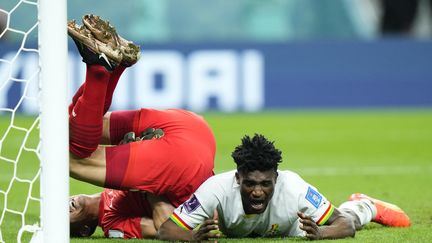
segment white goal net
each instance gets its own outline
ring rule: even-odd
[[[68,160],[67,143],[68,139],[67,116],[67,62],[66,15],[66,0],[1,0],[0,5],[0,242],[68,242]]]

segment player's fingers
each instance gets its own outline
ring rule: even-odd
[[[199,234],[205,235],[209,233],[211,231],[215,230],[219,230],[219,229],[218,225],[213,222],[205,221],[201,226],[199,229]]]
[[[219,231],[218,222],[217,220],[209,219],[207,220],[205,220],[196,233],[195,238],[198,240],[206,240],[209,238],[216,238],[221,236],[219,235],[218,237]]]
[[[209,232],[213,230],[219,230],[218,225],[208,225],[202,228],[203,232]]]
[[[210,232],[206,234],[208,240],[208,238],[220,238],[221,236],[220,232],[218,231],[210,231]]]
[[[307,219],[300,219],[300,220],[299,222],[304,225],[312,226],[316,226],[316,223],[314,221]]]
[[[310,226],[306,225],[301,225],[300,228],[301,229],[304,231],[306,231],[308,233],[312,232],[313,230],[314,229]]]
[[[202,230],[201,231],[201,228],[194,238],[198,240],[198,241],[202,240],[206,240],[210,238],[217,238],[221,237],[221,234],[219,230],[217,229],[213,229],[209,230],[208,228]],[[207,231],[208,230],[210,231]]]
[[[298,217],[301,218],[305,218],[305,217],[304,213],[300,212],[297,212]]]
[[[298,212],[297,215],[302,219],[307,219],[312,220],[310,216],[306,216],[304,213],[300,212]]]
[[[301,229],[307,233],[316,234],[318,231],[318,229],[312,225],[305,224],[301,224],[300,226],[300,230]]]
[[[218,221],[213,219],[208,219],[204,221],[202,225],[202,226],[213,225],[217,225],[218,223]]]

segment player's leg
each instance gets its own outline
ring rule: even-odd
[[[367,205],[367,203],[358,201],[356,202],[350,201],[342,203],[339,207],[338,206],[339,211],[345,215],[346,217],[351,219],[354,224],[356,230],[360,230],[363,226],[371,221],[374,213],[371,205]]]
[[[129,159],[131,152],[131,146],[127,144],[107,148],[103,146],[100,146],[92,152],[90,156],[84,158],[71,154],[70,159],[70,174],[73,178],[99,186],[117,189],[131,189],[129,188],[122,188],[122,179],[129,163]],[[139,110],[133,110],[131,111],[123,111],[107,112],[104,116],[102,121],[103,123],[102,140],[103,144],[118,144],[125,134],[134,130],[133,124],[138,122],[139,114]],[[106,181],[107,169],[109,169],[108,174],[108,181]]]
[[[97,65],[87,65],[87,71],[85,85],[81,96],[80,96],[71,110],[69,118],[70,132],[70,152],[75,155],[82,158],[88,157],[97,148],[102,136],[103,121],[102,123],[105,96],[110,76],[110,74],[103,66]]]
[[[104,128],[103,129],[103,140],[104,144],[118,145],[127,133],[131,132],[135,132],[137,125],[139,121],[139,110],[127,110],[125,111],[115,111],[106,113],[103,119]]]
[[[108,111],[112,102],[112,99],[114,91],[118,83],[119,78],[126,68],[125,66],[119,66],[115,68],[111,74],[106,93],[105,98],[104,111],[104,115]],[[72,102],[69,107],[69,115],[76,104],[79,98],[82,96],[85,85],[85,83],[84,82],[76,92],[72,99]]]
[[[111,46],[117,46],[122,53],[122,60],[118,61],[119,64],[113,69],[107,89],[104,106],[103,131],[102,144],[110,144],[117,145],[119,140],[123,139],[124,134],[131,131],[129,128],[124,131],[121,131],[118,140],[115,135],[113,140],[110,136],[110,126],[111,114],[107,112],[112,102],[113,94],[120,78],[125,69],[137,62],[140,56],[140,47],[124,39],[118,35],[114,27],[112,26],[106,21],[97,16],[91,15],[85,15],[83,18],[83,22],[86,28],[88,28],[94,35],[96,39],[105,43],[110,43]],[[121,117],[120,121],[126,124],[131,121],[129,119],[125,120]]]
[[[396,205],[376,199],[361,193],[357,193],[353,194],[349,197],[349,202],[364,202],[372,208],[374,213],[371,217],[371,221],[387,226],[394,227],[408,227],[412,224],[407,214],[400,208]]]
[[[126,68],[136,63],[140,55],[140,47],[118,35],[116,29],[106,21],[97,16],[91,15],[85,15],[82,20],[84,26],[79,26],[73,21],[68,22],[68,32],[77,45],[84,62],[91,64],[103,65],[108,71],[112,71],[108,84],[104,98],[103,113],[105,115],[111,105],[113,94],[118,82],[119,78]],[[109,120],[110,114],[107,114],[102,121],[103,126],[102,137],[100,141],[103,144],[109,144],[109,135],[107,131],[109,131]],[[81,87],[73,99],[73,105],[79,97],[82,93],[83,89]]]
[[[123,181],[126,177],[126,171],[137,164],[133,157],[137,153],[137,149],[132,145],[135,143],[129,143],[110,147],[100,146],[88,157],[82,158],[72,154],[70,156],[69,171],[70,169],[70,176],[76,179],[106,188],[119,189],[136,189],[135,185],[124,186]]]
[[[108,85],[107,90],[105,97],[104,110],[104,114],[106,113],[111,105],[112,101],[113,94],[117,85],[118,82],[122,74],[126,68],[126,67],[122,65],[118,65],[113,71],[111,75],[110,80]]]
[[[105,147],[99,146],[90,156],[85,158],[81,158],[72,154],[70,156],[69,171],[70,169],[70,176],[78,180],[90,183],[94,185],[104,187],[105,185],[106,168],[106,164]]]
[[[70,152],[75,156],[82,158],[89,157],[93,151],[97,148],[102,136],[102,132],[103,124],[102,119],[104,112],[105,97],[111,75],[111,71],[114,67],[103,52],[97,52],[98,46],[94,38],[91,38],[92,34],[88,29],[78,25],[73,21],[68,23],[68,32],[76,45],[84,63],[86,63],[86,76],[84,84],[80,88],[75,95],[69,108],[70,115],[69,119],[70,129]]]
[[[68,25],[69,34],[74,41],[83,59],[87,66],[86,80],[74,96],[73,101],[69,109],[70,115],[70,171],[72,177],[100,186],[104,186],[105,180],[105,148],[98,146],[103,134],[103,124],[104,126],[103,114],[107,111],[112,99],[112,94],[119,78],[125,67],[114,68],[116,67],[106,56],[99,47],[100,43],[96,43],[95,39],[89,38],[93,35],[88,29],[78,26],[73,22],[69,22]],[[106,103],[106,96],[110,97],[108,103]],[[109,84],[113,80],[112,86]]]
[[[113,140],[110,134],[111,114],[108,110],[112,102],[112,98],[116,87],[121,75],[127,67],[119,65],[121,66],[116,67],[111,75],[108,85],[105,97],[104,108],[103,126],[102,137],[99,144],[113,145],[117,145],[125,133],[132,131],[128,130],[123,131],[115,130],[122,133],[121,134],[115,133]],[[123,122],[129,122],[129,119]],[[121,138],[116,138],[117,135]],[[113,122],[116,124],[119,122]]]
[[[107,113],[112,102],[113,94],[121,75],[127,67],[119,65],[121,66],[116,67],[112,73],[111,73],[109,81],[106,89],[106,93],[104,98],[105,100],[103,110],[104,117],[103,118],[102,139],[98,142],[101,144],[118,144],[116,143],[111,143],[109,134],[110,128],[109,123],[110,125],[110,112]],[[71,115],[73,109],[77,103],[79,99],[83,94],[84,89],[86,85],[85,81],[76,92],[69,107],[69,115]]]

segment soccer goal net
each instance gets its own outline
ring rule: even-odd
[[[66,0],[1,0],[0,5],[0,243],[7,242],[69,242],[68,201],[68,163],[67,84]]]

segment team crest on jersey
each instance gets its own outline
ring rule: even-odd
[[[200,206],[200,202],[199,201],[194,194],[189,200],[184,203],[184,207],[188,214],[189,213],[190,213],[194,211]]]
[[[279,231],[279,224],[273,224],[272,223],[271,228],[267,233],[266,235],[271,236],[272,236],[276,235]]]
[[[316,191],[310,187],[309,187],[305,198],[315,207],[318,208],[322,200],[322,196]]]

